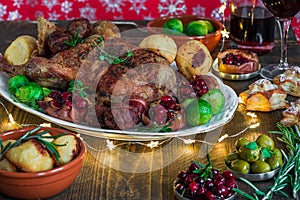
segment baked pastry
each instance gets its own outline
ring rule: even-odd
[[[287,109],[282,112],[283,116],[283,118],[280,122],[282,125],[287,126],[292,126],[296,124],[300,127],[300,99],[298,99],[294,102],[290,102]]]
[[[300,97],[300,67],[294,66],[285,71],[284,73],[277,76],[273,79],[274,84],[278,85],[280,88],[289,94],[293,96]]]
[[[189,81],[193,76],[207,74],[210,70],[212,63],[212,59],[211,55],[209,51],[205,45],[199,41],[195,40],[190,40],[179,47],[176,58],[176,63],[180,73],[182,73]]]
[[[260,79],[249,85],[249,89],[239,94],[239,96],[240,102],[246,106],[246,110],[252,111],[256,111],[267,112],[279,109],[283,109],[286,108],[288,102],[286,100],[287,93],[281,89],[276,85],[271,83],[269,80],[265,79]]]
[[[253,52],[246,50],[232,49],[228,49],[222,52],[221,52],[217,55],[218,61],[219,71],[224,73],[237,74],[245,74],[254,72],[258,70],[259,68],[259,60],[257,54]]]

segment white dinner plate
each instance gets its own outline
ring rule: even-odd
[[[186,136],[190,135],[194,135],[200,133],[205,133],[216,129],[223,126],[229,122],[233,117],[238,105],[238,98],[234,90],[230,87],[222,83],[221,80],[212,74],[210,75],[215,77],[218,81],[220,88],[223,93],[225,97],[225,104],[222,110],[216,115],[207,123],[203,125],[195,127],[187,128],[176,131],[163,133],[157,132],[144,132],[128,131],[120,130],[104,129],[92,127],[86,125],[78,124],[55,118],[44,113],[33,109],[21,103],[15,102],[12,98],[8,90],[8,83],[9,76],[2,72],[0,72],[0,94],[11,103],[23,110],[30,113],[42,118],[52,123],[56,124],[72,131],[73,131],[90,136],[103,138],[132,141],[139,141],[160,140],[172,137]]]

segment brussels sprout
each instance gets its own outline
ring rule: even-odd
[[[258,160],[258,161],[255,162],[251,164],[251,168],[252,172],[256,174],[261,173],[265,173],[270,171],[271,169],[270,165],[266,162]]]
[[[256,140],[256,142],[260,147],[270,149],[268,150],[273,150],[274,148],[274,142],[272,138],[264,134],[260,135]]]
[[[202,36],[208,34],[208,29],[206,25],[206,24],[201,21],[197,20],[198,21],[193,21],[188,24],[186,29],[185,32],[188,36]]]
[[[250,171],[250,164],[246,161],[238,159],[237,159],[231,162],[231,169],[235,171],[239,172],[243,174],[248,174]]]
[[[172,35],[182,34],[183,30],[183,24],[181,20],[176,18],[172,18],[174,19],[169,19],[163,26],[162,28],[164,28],[163,31],[164,34],[174,34]]]
[[[206,20],[203,20],[203,22],[206,26],[208,30],[208,33],[211,33],[215,31],[214,27],[213,26],[210,21]]]
[[[17,89],[22,86],[28,84],[30,82],[26,76],[22,75],[18,75],[11,77],[8,81],[8,86],[9,92],[13,95],[15,95]]]
[[[33,108],[37,108],[39,107],[36,101],[43,100],[44,96],[42,87],[38,84],[35,82],[30,82],[25,85],[22,86],[16,91],[15,96],[19,101],[24,103],[28,105]]]
[[[212,117],[213,116],[212,112],[212,107],[207,101],[200,99],[198,100],[192,101],[188,106],[186,110],[187,120],[188,123],[192,126],[198,126],[207,123]]]

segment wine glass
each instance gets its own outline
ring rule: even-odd
[[[271,80],[276,76],[282,73],[287,69],[291,67],[288,63],[287,58],[287,43],[288,33],[293,17],[299,12],[300,8],[300,0],[262,0],[262,1],[266,7],[270,12],[272,12],[275,17],[278,27],[280,33],[281,45],[281,49],[280,60],[279,64],[273,64],[265,66],[262,68],[260,73],[262,77]]]

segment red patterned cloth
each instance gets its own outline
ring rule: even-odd
[[[37,16],[43,16],[47,19],[52,20],[68,20],[80,17],[84,17],[90,20],[98,20],[102,19],[113,20],[141,20],[145,19],[147,20],[163,16],[183,14],[192,14],[202,16],[213,17],[221,20],[223,16],[218,10],[225,0],[219,0],[209,1],[205,0],[201,1],[181,0],[0,0],[0,20],[33,20],[37,19]],[[300,13],[297,14],[292,23],[292,27],[296,35],[298,41],[300,44]],[[228,17],[229,10],[228,7],[225,11],[225,17]]]

